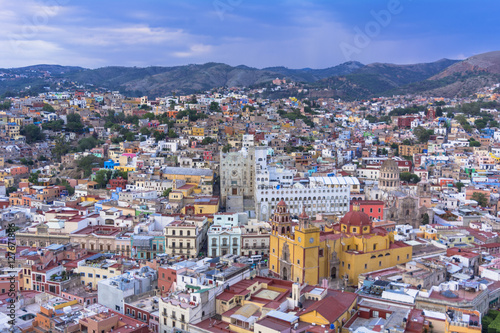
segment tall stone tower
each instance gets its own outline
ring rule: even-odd
[[[398,190],[400,186],[400,173],[397,162],[392,159],[386,159],[383,163],[380,169],[379,182],[378,186],[380,190],[387,192]]]

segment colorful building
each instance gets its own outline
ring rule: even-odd
[[[270,237],[270,261],[269,268],[272,274],[286,280],[316,285],[326,278],[336,279],[341,278],[346,279],[349,285],[357,285],[359,274],[382,269],[405,263],[412,259],[412,247],[401,242],[394,241],[394,234],[382,228],[373,228],[369,216],[365,213],[361,212],[358,204],[337,223],[325,226],[323,232],[317,225],[312,225],[304,211],[299,217],[299,224],[292,222],[285,201],[280,201],[272,218],[272,233]]]

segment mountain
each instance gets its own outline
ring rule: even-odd
[[[38,65],[19,68],[0,69],[0,95],[10,91],[9,95],[19,91],[35,93],[57,88],[68,89],[83,85],[88,85],[121,92],[133,96],[147,95],[153,97],[170,95],[173,91],[188,94],[223,86],[230,87],[245,87],[268,86],[274,78],[283,78],[302,83],[310,92],[303,96],[316,97],[339,97],[347,99],[360,99],[397,94],[410,94],[439,95],[449,97],[471,94],[480,87],[500,82],[500,51],[476,55],[462,61],[445,59],[429,63],[400,65],[387,63],[374,63],[366,65],[353,61],[322,69],[274,67],[259,69],[243,65],[235,66],[219,63],[195,64],[169,67],[155,66],[143,68],[114,66],[92,69],[70,66],[46,65]],[[292,91],[273,92],[269,90],[263,95],[271,97],[281,94],[289,95]]]
[[[469,73],[488,74],[500,74],[500,51],[494,51],[473,56],[452,65],[448,67],[444,70],[438,74],[432,77],[431,79],[436,80],[448,77],[458,73],[459,74]]]
[[[384,63],[375,63],[364,66],[347,75],[341,76],[333,76],[329,78],[317,81],[311,85],[311,88],[325,88],[333,90],[337,93],[332,96],[336,96],[348,99],[365,98],[381,96],[391,93],[401,87],[427,79],[439,73],[451,65],[455,64],[457,60],[442,59],[435,62],[405,65],[400,65]]]
[[[500,82],[500,51],[494,51],[473,56],[449,66],[442,71],[425,80],[407,85],[399,89],[396,93],[419,93],[423,95],[442,96],[447,97],[464,96],[468,96],[472,94],[480,88],[486,86],[490,86],[496,83]]]
[[[285,67],[270,67],[262,69],[269,71],[282,74],[296,81],[303,82],[312,82],[329,77],[333,76],[346,75],[351,73],[364,66],[361,62],[351,61],[336,66],[323,69],[313,69],[309,68],[297,69],[289,69]]]

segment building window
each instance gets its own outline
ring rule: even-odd
[[[350,264],[348,264],[348,270],[350,270]]]
[[[364,268],[367,269],[367,264],[364,264]]]
[[[297,262],[297,264],[301,265],[300,264],[300,259],[298,259]]]
[[[373,244],[373,249],[375,252],[377,244]]]
[[[383,266],[382,265],[382,262],[380,260],[379,262],[379,267]]]

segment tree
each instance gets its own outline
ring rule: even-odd
[[[64,124],[64,121],[59,119],[59,120],[49,122],[45,123],[42,124],[42,128],[44,129],[56,131],[60,131],[62,128]]]
[[[67,180],[63,180],[61,184],[61,185],[65,186],[66,190],[67,190],[69,195],[73,195],[75,193],[75,189],[71,186]]]
[[[218,102],[212,101],[210,104],[209,109],[210,111],[215,112],[220,112],[221,110]]]
[[[45,136],[37,125],[32,124],[24,126],[21,130],[20,133],[26,137],[26,141],[27,143],[31,143],[40,141],[44,140]]]
[[[55,157],[57,161],[61,162],[61,157],[65,155],[69,152],[69,146],[66,141],[64,136],[60,136],[60,137],[56,139],[55,145],[52,151],[53,156]]]
[[[412,145],[412,142],[408,139],[404,139],[406,140],[403,140],[402,144],[405,145]]]
[[[158,142],[165,139],[166,138],[166,134],[162,131],[156,131],[153,133],[153,137],[154,137],[156,142]],[[170,130],[169,131],[170,133]]]
[[[470,140],[469,138],[469,146],[472,147],[480,147],[481,145],[481,143],[480,142],[475,140],[476,139],[471,138]]]
[[[81,133],[83,131],[84,125],[82,124],[80,115],[76,113],[71,113],[67,115],[67,120],[66,129],[71,132],[77,133]]]
[[[85,138],[80,140],[78,143],[78,147],[80,151],[90,150],[96,147],[99,143],[97,139],[96,139],[92,136]]]
[[[224,153],[228,153],[232,147],[229,143],[225,145],[224,145],[222,149],[223,154]]]
[[[436,109],[436,117],[442,117],[443,115],[443,111],[441,107],[442,106],[438,106]]]
[[[125,134],[125,139],[128,141],[135,141],[135,133],[131,132],[129,132]]]
[[[413,130],[415,135],[421,143],[426,143],[428,140],[429,142],[430,135],[434,134],[433,133],[433,130],[428,130],[420,126],[419,126]]]
[[[95,156],[96,155],[87,155],[89,156],[82,157],[77,160],[78,171],[79,170],[84,171],[84,177],[88,177],[91,173],[92,172],[92,168],[98,168],[103,166],[103,164],[104,160]]]
[[[472,200],[476,201],[481,207],[486,207],[488,203],[488,199],[484,193],[480,192],[474,192],[472,196]]]
[[[172,188],[167,188],[169,189],[164,190],[161,196],[164,197],[168,197],[170,193],[172,190]]]
[[[177,133],[172,129],[169,129],[167,136],[170,138],[175,138],[179,137]]]
[[[99,185],[102,188],[106,188],[106,185],[111,178],[113,173],[113,170],[106,170],[102,169],[98,171],[97,171],[94,179]]]
[[[15,187],[8,187],[6,191],[6,193],[7,197],[10,193],[13,193],[17,191],[17,188]]]
[[[149,136],[151,133],[151,131],[146,127],[142,127],[140,130],[140,134],[143,135]]]
[[[480,130],[486,127],[488,122],[484,119],[483,118],[481,119],[477,119],[474,124],[475,124],[475,125],[478,130]]]
[[[494,120],[491,120],[489,123],[489,127],[492,128],[498,128],[499,126],[499,125],[498,121]]]
[[[43,111],[52,112],[56,111],[55,110],[50,104],[44,103],[44,104],[42,108]]]
[[[456,184],[455,182],[455,187],[457,187],[458,192],[461,192],[461,190],[465,185],[465,184],[461,182],[457,182]]]
[[[429,217],[428,213],[424,213],[426,214],[423,214],[421,221],[421,224],[424,225],[425,225],[429,224]]]
[[[413,174],[409,172],[401,172],[400,175],[400,180],[403,181],[410,183],[417,183],[421,180],[420,179],[416,174]]]
[[[201,142],[202,145],[205,145],[210,144],[216,141],[216,140],[211,137],[205,137]]]
[[[8,110],[10,109],[12,104],[11,101],[7,101],[7,100],[2,103],[0,103],[0,110]]]
[[[34,184],[34,185],[38,185],[39,184],[38,181],[39,176],[41,172],[39,171],[35,172],[37,173],[31,173],[28,179],[28,182]]]

